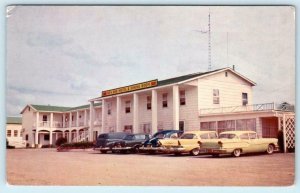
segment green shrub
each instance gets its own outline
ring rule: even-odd
[[[63,144],[67,143],[67,138],[61,137],[57,139],[55,145],[57,146],[61,146]]]
[[[59,146],[59,149],[83,149],[90,148],[94,147],[94,143],[92,142],[87,142],[83,141],[85,142],[79,142],[69,143],[65,143]]]

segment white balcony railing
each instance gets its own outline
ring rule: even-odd
[[[218,114],[229,113],[244,112],[248,112],[269,111],[277,110],[284,111],[294,111],[294,107],[293,105],[285,104],[278,104],[280,105],[273,103],[265,103],[263,104],[257,104],[241,106],[235,106],[216,108],[210,108],[200,109],[199,112],[200,115]]]

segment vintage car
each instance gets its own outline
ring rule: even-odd
[[[217,139],[218,137],[217,133],[214,131],[201,131],[197,130],[199,131],[190,131],[183,133],[179,139],[161,139],[159,140],[160,146],[160,150],[165,153],[173,153],[177,155],[184,153],[189,153],[194,156],[199,155],[201,151],[198,142],[199,140],[204,141],[208,141],[212,139]]]
[[[139,148],[142,146],[145,141],[150,139],[150,135],[148,134],[128,134],[122,139],[114,142],[114,144],[112,150],[113,153],[118,153],[118,152],[122,153],[131,152],[139,152]]]
[[[177,138],[176,139],[182,135],[183,133],[183,131],[177,130],[161,130],[163,131],[158,131],[158,132],[154,134],[152,138],[144,142],[144,144],[138,149],[142,152],[152,153],[156,153],[159,152],[159,148],[160,144],[158,142],[159,139],[173,138]]]
[[[116,132],[114,133],[104,133],[99,135],[96,141],[96,143],[94,149],[95,150],[100,150],[101,153],[107,153],[108,151],[112,151],[113,146],[114,146],[116,141],[120,141],[121,140],[126,136],[127,136],[127,133],[123,132]]]
[[[230,154],[234,156],[234,157],[238,157],[242,154],[246,153],[265,152],[271,154],[278,149],[278,139],[274,138],[259,138],[256,132],[252,131],[227,131],[219,134],[219,138],[211,141],[207,141],[201,140],[198,142],[201,148],[207,153],[217,157],[221,154]]]

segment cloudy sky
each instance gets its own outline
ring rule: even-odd
[[[7,90],[6,94],[7,112],[9,116],[18,115],[26,104],[37,104],[67,106],[76,106],[87,104],[88,99],[100,96],[102,90],[126,85],[157,78],[162,79],[197,72],[208,71],[208,34],[198,32],[207,30],[209,8],[211,13],[212,70],[235,65],[237,71],[257,83],[254,89],[254,103],[277,102],[284,102],[295,103],[295,23],[293,7],[217,7],[193,6],[177,7],[157,6],[140,7],[131,6],[127,7],[109,6],[10,6],[7,18]]]

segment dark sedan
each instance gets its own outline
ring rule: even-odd
[[[155,153],[158,152],[160,144],[158,143],[159,139],[172,138],[176,138],[180,137],[183,133],[183,131],[179,130],[163,130],[154,134],[152,138],[144,142],[144,143],[141,148],[140,146],[140,151],[145,152],[151,153]]]
[[[138,152],[140,147],[144,144],[145,141],[150,139],[150,135],[148,134],[127,134],[123,139],[118,141],[114,142],[114,146],[112,149],[113,152],[119,152],[123,153],[130,152]]]
[[[123,132],[117,132],[115,133],[104,133],[99,135],[97,139],[96,144],[94,148],[94,150],[100,150],[101,153],[107,153],[108,151],[112,151],[112,149],[114,146],[116,141],[120,141],[122,139],[126,136],[127,136],[127,133]]]

